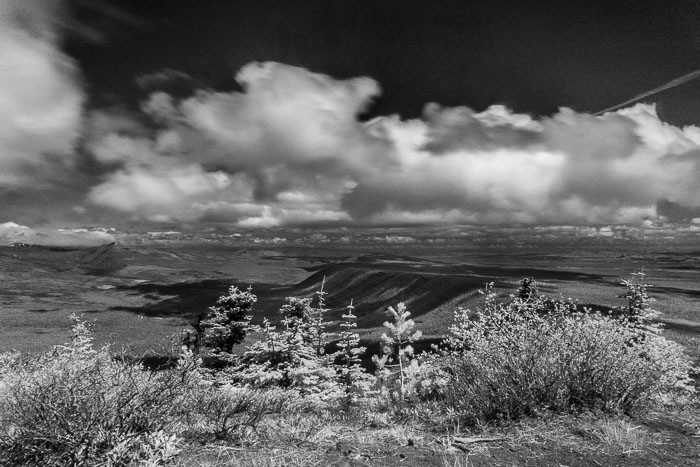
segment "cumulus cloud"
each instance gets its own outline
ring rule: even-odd
[[[0,0],[0,203],[3,207],[4,220],[12,219],[36,225],[68,220],[85,219],[84,215],[71,207],[83,205],[85,189],[95,181],[83,177],[76,169],[77,154],[75,150],[83,131],[82,115],[85,98],[81,83],[81,74],[77,63],[60,49],[64,29],[70,23],[65,4],[59,0]]]
[[[698,195],[696,179],[698,159],[684,156],[685,168],[697,167],[689,171],[679,170],[681,162],[674,164],[668,160],[671,154],[684,154],[697,145],[697,128],[677,129],[661,122],[652,106],[643,105],[598,117],[563,109],[553,116],[535,121],[528,116],[515,114],[500,106],[494,106],[479,114],[467,108],[441,108],[431,105],[426,107],[424,119],[407,123],[396,118],[383,118],[370,123],[379,134],[393,141],[401,169],[391,172],[371,171],[358,181],[357,187],[343,198],[343,206],[357,218],[370,218],[378,221],[396,217],[435,220],[442,211],[445,222],[589,222],[632,221],[653,213],[654,202],[661,197],[670,196],[687,199]]]
[[[266,227],[301,223],[570,222],[629,222],[654,213],[655,201],[665,198],[690,206],[700,206],[700,128],[679,128],[660,121],[654,106],[641,104],[595,116],[564,108],[552,116],[537,118],[496,105],[483,110],[427,104],[421,118],[407,120],[393,114],[362,122],[360,118],[380,94],[380,84],[368,77],[342,79],[274,62],[246,64],[236,76],[242,91],[219,92],[174,69],[138,77],[139,86],[152,92],[139,112],[113,108],[84,110],[85,100],[78,64],[60,49],[62,30],[69,23],[61,0],[0,0],[0,199],[7,217],[34,225],[67,217],[86,221],[114,217],[137,220],[231,223],[244,227]]]
[[[197,165],[166,167],[133,167],[115,172],[109,180],[95,187],[90,194],[93,202],[122,211],[138,213],[140,217],[144,217],[155,221],[193,220],[201,216],[202,212],[195,208],[202,202],[209,201],[219,195],[225,194],[231,198],[247,199],[250,195],[249,183],[242,177],[232,177],[222,172],[205,172]]]
[[[630,222],[653,213],[656,199],[669,198],[691,205],[700,205],[700,128],[678,128],[661,122],[653,106],[641,104],[597,117],[564,108],[552,116],[540,118],[515,113],[503,106],[492,106],[479,113],[467,107],[445,108],[428,103],[421,118],[406,120],[394,115],[363,122],[358,118],[379,94],[379,84],[367,77],[341,80],[300,68],[271,62],[249,64],[236,75],[243,91],[226,93],[203,89],[184,99],[156,90],[142,108],[158,126],[156,131],[103,131],[88,144],[97,161],[118,167],[89,193],[92,203],[126,212],[137,218],[235,223],[246,228],[310,222],[420,223],[495,222]]]
[[[79,71],[76,63],[59,49],[60,31],[60,17],[64,14],[62,2],[55,0],[0,0],[0,128],[0,186],[16,186],[36,181],[32,172],[35,167],[44,163],[46,154],[71,155],[81,128],[81,116],[84,97],[78,82]]]
[[[206,220],[236,222],[242,226],[270,226],[284,223],[349,220],[349,215],[340,209],[340,198],[355,185],[354,178],[369,166],[376,167],[392,164],[390,143],[368,133],[364,124],[356,120],[379,92],[378,84],[369,78],[338,80],[300,68],[274,63],[253,63],[243,68],[237,76],[244,92],[221,93],[201,90],[190,98],[179,99],[162,92],[155,92],[143,106],[144,111],[163,127],[154,137],[135,136],[127,131],[104,134],[89,143],[96,160],[105,163],[119,163],[122,168],[90,192],[92,202],[153,219],[158,214],[168,218],[190,218],[201,216]],[[203,177],[215,172],[239,181],[228,186],[208,186],[203,192],[191,193],[172,189],[172,171],[186,166],[197,167]],[[147,196],[149,186],[156,187],[162,196]]]
[[[235,77],[243,88],[243,92],[221,93],[210,91],[199,91],[193,97],[176,102],[172,96],[159,92],[153,94],[142,108],[156,120],[167,124],[198,150],[189,152],[202,164],[224,166],[233,171],[244,169],[254,171],[278,164],[294,169],[305,169],[323,166],[326,172],[341,162],[344,174],[351,167],[359,168],[368,163],[369,150],[376,141],[368,137],[362,124],[357,121],[357,115],[364,111],[379,93],[379,86],[374,80],[367,78],[336,80],[329,76],[310,72],[304,69],[269,62],[248,64]],[[378,148],[375,156],[380,157],[386,152]]]

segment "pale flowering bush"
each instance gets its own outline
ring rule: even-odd
[[[151,372],[139,366],[113,358],[107,348],[94,349],[88,325],[73,315],[73,342],[37,356],[5,355],[0,361],[0,456],[9,465],[100,465],[117,466],[137,462],[161,465],[178,452],[179,439],[174,434],[161,431],[182,411],[186,411],[190,385],[190,371]]]
[[[654,328],[648,332],[635,320],[631,322],[624,317],[612,319],[595,314],[577,312],[572,302],[561,300],[552,301],[535,295],[527,298],[514,297],[510,303],[497,303],[491,290],[487,289],[485,307],[472,319],[466,309],[457,313],[453,333],[453,344],[459,350],[448,357],[448,366],[451,370],[450,382],[445,393],[446,400],[465,417],[473,421],[534,415],[544,409],[567,411],[578,408],[590,408],[627,412],[646,409],[659,404],[663,400],[678,400],[692,393],[694,389],[689,375],[693,366],[680,345],[666,339]]]
[[[417,356],[407,368],[407,387],[406,396],[414,400],[418,400],[422,401],[442,398],[449,383],[451,373],[449,367],[446,366],[446,359],[439,354],[431,352],[427,352]]]

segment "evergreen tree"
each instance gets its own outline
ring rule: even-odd
[[[359,334],[354,330],[358,327],[356,321],[357,317],[354,313],[354,308],[352,300],[346,308],[347,312],[342,315],[343,322],[339,325],[342,329],[337,346],[339,350],[334,355],[335,361],[338,366],[339,381],[345,387],[347,400],[350,401],[355,393],[365,391],[371,377],[362,369],[360,356],[366,351],[366,347],[360,346]]]
[[[194,326],[194,331],[186,331],[183,342],[188,348],[198,351],[205,350],[217,355],[227,356],[232,352],[233,346],[243,341],[251,329],[250,323],[253,306],[258,298],[252,293],[250,288],[244,291],[235,286],[231,286],[227,294],[218,298],[216,305],[212,306],[204,317],[200,318]]]
[[[657,317],[660,313],[651,307],[651,303],[655,300],[647,295],[647,288],[651,286],[643,282],[646,274],[642,271],[631,274],[632,278],[628,280],[623,278],[620,283],[627,288],[625,292],[618,297],[627,300],[627,306],[622,309],[622,314],[628,322],[636,326],[644,328],[649,326],[653,318]]]
[[[389,378],[394,375],[398,378],[400,394],[402,398],[406,392],[406,385],[407,371],[414,353],[413,347],[409,344],[423,335],[421,331],[414,331],[415,325],[414,321],[408,317],[412,314],[406,308],[405,304],[402,302],[397,305],[396,309],[390,306],[387,313],[393,318],[393,322],[386,321],[384,325],[390,332],[390,334],[383,333],[381,337],[383,357],[374,356],[373,360],[377,366],[380,373]],[[397,369],[393,372],[391,370],[392,367]]]
[[[517,297],[522,301],[526,302],[536,298],[538,293],[535,281],[533,277],[528,277],[521,280],[519,289],[517,293]]]
[[[325,305],[325,296],[328,293],[324,291],[325,283],[325,277],[324,277],[319,291],[315,293],[317,296],[318,304],[318,308],[311,308],[310,325],[308,330],[312,345],[318,357],[325,353],[325,343],[324,341],[326,336],[325,329],[326,325],[325,316],[328,311]]]
[[[661,313],[651,307],[651,303],[655,300],[647,295],[647,288],[651,286],[643,281],[646,275],[643,271],[631,273],[631,279],[622,279],[621,284],[626,287],[626,292],[618,296],[627,300],[627,305],[621,308],[621,320],[624,326],[628,326],[638,331],[636,335],[629,341],[629,345],[634,345],[639,344],[645,340],[648,333],[652,333],[656,334],[660,332],[661,325],[652,323],[653,318],[658,317]]]
[[[279,310],[283,316],[279,332],[266,319],[260,329],[264,335],[264,339],[253,343],[240,358],[237,366],[231,369],[229,376],[233,383],[258,387],[275,386],[298,389],[304,393],[317,394],[323,398],[337,391],[336,372],[323,356],[323,350],[325,335],[324,331],[325,326],[324,315],[327,310],[323,300],[323,289],[321,289],[318,309],[313,307],[311,298],[288,297],[285,304]]]

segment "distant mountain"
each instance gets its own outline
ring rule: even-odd
[[[671,222],[689,222],[694,218],[700,217],[700,207],[691,207],[665,199],[661,199],[657,201],[656,210],[658,216],[662,216],[666,218]]]

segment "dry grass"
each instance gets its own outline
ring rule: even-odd
[[[316,454],[308,451],[284,449],[264,449],[256,450],[223,446],[210,446],[181,455],[177,463],[173,464],[174,467],[277,467],[300,465],[312,466],[321,465],[327,462],[318,459]]]
[[[655,445],[664,444],[665,438],[651,434],[647,428],[628,419],[609,417],[599,417],[592,414],[586,414],[579,416],[566,415],[545,417],[540,419],[525,419],[504,427],[487,426],[483,428],[479,436],[484,438],[495,437],[505,438],[509,446],[556,446],[562,449],[574,449],[581,453],[614,455],[640,453]],[[474,453],[480,452],[475,445]]]
[[[450,465],[458,458],[463,457],[461,451],[452,448],[448,438],[431,432],[429,428],[414,420],[402,422],[375,413],[364,417],[347,417],[334,413],[284,413],[267,417],[250,436],[236,447],[208,444],[199,449],[192,447],[181,454],[175,466],[221,467],[226,466],[269,466],[374,465],[393,465],[392,460],[401,459],[398,453],[409,450],[433,457],[437,461]]]
[[[592,432],[600,441],[603,445],[623,454],[638,453],[643,452],[649,445],[653,441],[647,429],[640,425],[636,425],[629,421],[617,419],[618,420],[602,420],[597,423]]]
[[[523,458],[543,461],[557,452],[574,451],[587,458],[608,459],[612,456],[641,456],[656,449],[667,441],[666,435],[653,433],[643,425],[644,421],[612,417],[600,417],[591,413],[579,415],[549,415],[536,419],[526,419],[500,426],[492,425],[479,426],[463,429],[457,425],[443,426],[422,423],[415,419],[397,420],[390,416],[376,413],[360,418],[338,418],[336,413],[284,414],[268,418],[258,430],[256,437],[244,446],[236,447],[208,444],[200,449],[191,448],[181,454],[176,467],[271,466],[329,466],[393,465],[400,460],[397,454],[408,451],[433,456],[434,463],[447,467],[464,467],[477,464],[504,449],[512,449],[523,453]],[[493,438],[491,442],[472,442],[458,446],[460,438],[484,439]],[[406,465],[411,465],[411,457],[406,457]]]

